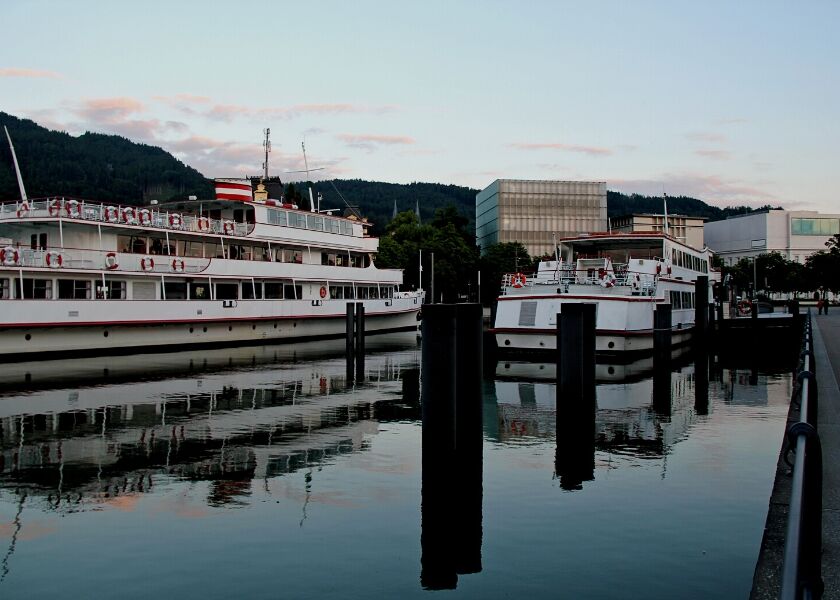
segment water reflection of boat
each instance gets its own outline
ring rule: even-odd
[[[659,399],[655,395],[655,382],[651,378],[615,383],[599,384],[596,388],[596,399],[594,415],[594,429],[595,449],[612,453],[656,457],[664,455],[669,447],[683,438],[697,417],[694,408],[694,368],[690,366],[671,373],[670,388]],[[549,440],[559,436],[558,429],[565,422],[568,409],[555,411],[557,388],[556,384],[545,381],[520,381],[505,379],[496,379],[495,387],[499,428],[497,435],[501,442]],[[570,423],[571,427],[587,425],[580,423]]]
[[[210,505],[243,502],[254,480],[265,480],[329,461],[339,455],[363,449],[382,421],[419,418],[417,340],[413,348],[368,355],[364,383],[347,382],[345,363],[340,358],[297,362],[287,359],[274,364],[260,362],[255,369],[244,355],[233,354],[244,361],[242,368],[212,372],[164,371],[171,377],[165,381],[121,382],[85,388],[42,390],[19,396],[7,395],[0,404],[0,490],[26,490],[27,496],[43,498],[50,508],[74,510],[124,494],[142,493],[165,477],[212,481],[207,500]],[[221,355],[208,359],[208,365],[224,362]],[[179,355],[178,366],[190,359]]]
[[[653,356],[648,356],[626,363],[596,363],[595,377],[597,382],[628,382],[650,377],[654,369]],[[498,361],[495,373],[497,378],[523,380],[555,381],[557,374],[555,362],[536,362],[516,360]],[[691,348],[685,345],[672,349],[672,364],[681,364],[691,355]]]
[[[251,346],[163,353],[154,353],[125,356],[72,358],[21,362],[0,364],[0,394],[26,390],[69,387],[73,385],[93,385],[154,380],[181,376],[185,373],[215,372],[221,370],[277,365],[308,360],[339,357],[344,355],[346,341],[333,339],[297,343],[293,345],[279,345]],[[371,336],[365,340],[367,352],[375,353],[408,348],[416,345],[417,339],[414,331]]]

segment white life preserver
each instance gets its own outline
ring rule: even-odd
[[[129,206],[122,209],[122,217],[124,222],[131,225],[137,224],[137,213],[134,207]]]
[[[170,228],[180,228],[182,224],[182,218],[180,214],[174,213],[170,213],[168,219]]]
[[[210,222],[208,218],[203,216],[198,218],[197,222],[197,226],[198,230],[203,232],[209,230],[210,226]]]
[[[63,255],[59,252],[54,250],[46,253],[46,266],[50,268],[61,268],[63,265]]]
[[[235,231],[235,224],[231,221],[224,221],[223,228],[225,235],[232,235]]]
[[[138,217],[140,225],[150,225],[152,222],[152,214],[150,210],[145,208],[139,209]]]
[[[174,272],[184,272],[185,268],[185,264],[183,260],[177,258],[172,260],[171,265],[171,270]]]
[[[154,259],[150,256],[146,256],[141,259],[140,264],[142,271],[150,271],[154,269],[155,265]]]
[[[114,269],[118,268],[117,256],[115,252],[108,252],[105,256],[105,267],[110,270],[114,270]]]
[[[65,202],[64,207],[68,217],[73,218],[77,218],[81,216],[81,208],[80,203],[76,200],[69,200]]]
[[[606,271],[601,277],[599,282],[601,286],[606,288],[610,288],[614,286],[616,282],[616,278],[612,272]]]
[[[525,275],[521,273],[514,273],[512,280],[512,287],[517,288],[522,288],[526,283],[527,279]]]
[[[61,202],[57,199],[53,199],[48,206],[48,212],[49,216],[54,217],[59,216],[61,209]]]
[[[115,223],[119,222],[119,211],[117,207],[113,206],[106,206],[104,209],[104,216],[106,221],[111,223]]]
[[[19,260],[19,252],[15,247],[11,246],[7,246],[0,250],[0,263],[6,266],[13,266],[18,264]]]
[[[30,206],[27,201],[23,201],[18,207],[17,212],[17,218],[21,218],[29,215],[30,210]]]

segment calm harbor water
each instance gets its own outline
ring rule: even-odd
[[[646,365],[598,367],[597,407],[587,418],[570,406],[556,412],[553,365],[498,363],[485,378],[483,393],[483,459],[466,489],[450,490],[422,473],[419,347],[413,334],[369,338],[365,382],[347,383],[341,342],[334,342],[0,366],[0,594],[5,598],[96,597],[272,598],[423,597],[440,588],[454,588],[453,596],[475,598],[745,598],[749,594],[787,411],[790,375],[724,369],[712,370],[706,395],[702,370],[692,363],[675,369],[669,380],[645,375]],[[456,520],[439,506],[441,497],[458,506]]]

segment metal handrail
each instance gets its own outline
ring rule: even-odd
[[[815,378],[812,322],[809,309],[805,320],[802,369],[798,375],[793,397],[799,396],[800,408],[800,420],[790,426],[787,433],[788,445],[796,453],[792,471],[791,494],[785,543],[780,596],[781,600],[792,600],[818,598],[822,596],[821,559],[822,533],[821,529],[822,495],[822,456],[820,440],[817,431],[817,399]]]

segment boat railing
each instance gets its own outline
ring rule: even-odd
[[[61,197],[36,199],[13,203],[0,204],[0,220],[17,220],[27,218],[59,218],[74,221],[89,221],[133,227],[152,228],[208,234],[235,236],[247,236],[254,228],[254,223],[242,223],[229,220],[213,219],[207,216],[186,214],[161,209],[155,206],[115,205]]]
[[[651,290],[655,290],[659,275],[650,273],[629,270],[626,265],[620,265],[620,268],[614,268],[612,272],[601,269],[583,269],[561,268],[547,276],[544,271],[534,278],[525,277],[523,281],[520,277],[522,273],[508,273],[503,275],[502,284],[504,288],[518,288],[542,285],[590,285],[604,287],[631,287],[647,296]]]
[[[46,268],[56,272],[66,269],[73,269],[120,272],[168,273],[173,274],[202,272],[210,263],[210,258],[188,257],[169,255],[139,254],[79,249],[61,249],[57,248],[45,249],[13,248],[3,249],[5,266],[16,266],[26,268]]]

